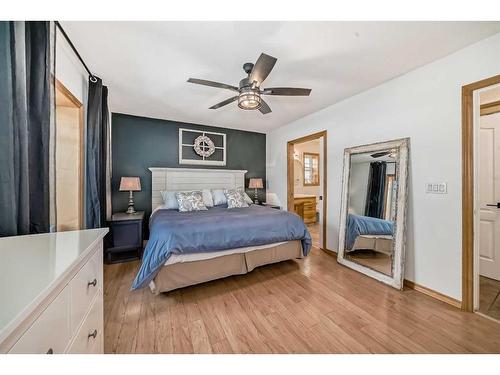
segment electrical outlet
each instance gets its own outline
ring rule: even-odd
[[[426,186],[426,191],[427,193],[436,194],[447,194],[447,183],[443,182],[441,183],[427,183]]]

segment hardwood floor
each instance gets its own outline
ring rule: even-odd
[[[338,264],[333,256],[314,248],[310,256],[302,260],[290,261],[258,268],[246,275],[236,276],[174,291],[164,295],[155,296],[147,289],[131,292],[130,287],[140,262],[105,265],[105,294],[104,298],[105,336],[105,353],[429,353],[500,353],[500,325],[476,314],[466,313],[413,290],[398,291]]]
[[[482,276],[480,276],[480,302],[478,311],[482,313],[500,321],[500,281],[492,279]]]
[[[346,258],[352,261],[371,268],[387,275],[391,275],[391,269],[392,261],[390,256],[382,253],[370,251],[355,251],[350,253],[345,256]]]
[[[307,227],[310,233],[312,241],[312,246],[317,247],[319,247],[320,243],[320,227],[318,222],[317,222],[313,224],[306,224]]]

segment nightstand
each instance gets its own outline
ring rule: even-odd
[[[263,202],[261,203],[260,204],[260,205],[271,208],[280,210],[281,208],[281,207],[277,205],[269,204]]]
[[[121,213],[114,213],[109,223],[110,231],[108,245],[105,251],[105,259],[107,263],[117,263],[140,259],[142,254],[143,240],[143,229],[144,211],[140,211],[133,214]]]

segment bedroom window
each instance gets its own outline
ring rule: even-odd
[[[304,152],[303,157],[303,186],[319,186],[319,154],[315,153],[308,153]]]

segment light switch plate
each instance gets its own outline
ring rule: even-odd
[[[426,193],[435,194],[447,194],[447,183],[443,182],[439,183],[427,183],[426,186]]]

